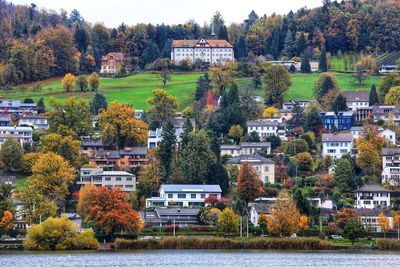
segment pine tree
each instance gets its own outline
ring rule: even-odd
[[[108,105],[106,99],[103,94],[99,93],[96,93],[92,100],[90,104],[91,106],[91,112],[96,115],[99,114],[100,109],[102,109],[106,110]]]
[[[43,97],[41,98],[40,98],[37,104],[36,109],[38,114],[41,114],[46,112],[46,110]]]
[[[223,195],[227,192],[229,185],[229,177],[227,172],[225,168],[222,164],[218,163],[215,163],[208,168],[208,170],[206,178],[206,184],[213,185],[220,185],[222,192]]]
[[[293,108],[292,114],[293,114],[291,119],[288,122],[288,126],[291,130],[292,129],[300,127],[303,127],[305,122],[305,116],[303,110],[298,103],[299,102],[296,102]]]
[[[309,113],[307,114],[305,122],[305,130],[308,131],[312,131],[317,134],[321,128],[323,128],[324,125],[319,113],[316,107],[312,107]]]
[[[289,29],[286,34],[286,36],[284,42],[284,47],[283,52],[285,56],[287,56],[288,59],[291,59],[294,55],[295,54],[294,47],[294,40],[292,31]]]
[[[306,73],[311,73],[311,67],[310,62],[308,57],[305,52],[302,58],[301,65],[301,72]]]
[[[331,106],[331,110],[337,113],[340,111],[346,111],[347,109],[346,98],[341,94],[339,94],[332,103]]]
[[[198,101],[204,97],[210,88],[210,81],[208,73],[205,73],[203,76],[199,77],[196,83],[195,98],[196,101]]]
[[[193,126],[191,122],[189,115],[186,119],[185,123],[183,125],[183,131],[181,135],[180,150],[185,149],[186,146],[188,142],[188,136],[193,130]]]
[[[297,55],[301,55],[307,47],[307,41],[305,37],[304,32],[302,32],[296,40],[296,49]]]
[[[157,153],[157,158],[159,159],[162,170],[162,183],[166,183],[172,172],[172,162],[174,157],[175,151],[176,142],[175,129],[173,124],[169,121],[167,121],[162,128],[162,140],[160,144],[159,149]]]
[[[371,87],[369,98],[369,105],[371,106],[376,104],[379,103],[379,100],[375,84],[374,83]]]
[[[245,36],[241,36],[235,47],[235,55],[238,60],[241,60],[247,57],[248,55],[246,45]]]
[[[327,72],[328,70],[327,62],[326,51],[325,47],[323,47],[321,51],[321,53],[319,61],[319,67],[318,67],[320,72]]]
[[[335,169],[335,173],[334,177],[335,185],[339,190],[342,194],[350,194],[351,192],[351,187],[352,181],[354,177],[354,173],[351,166],[350,162],[345,158],[342,158],[337,161]]]

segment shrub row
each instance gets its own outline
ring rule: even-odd
[[[166,238],[138,240],[133,240],[117,239],[115,242],[115,248],[118,249],[278,249],[301,250],[326,249],[331,249],[332,247],[328,241],[312,238],[265,238],[243,239],[219,238],[202,238],[180,237],[176,238],[168,237]]]
[[[377,239],[376,242],[376,246],[381,250],[400,250],[400,241],[395,239]]]

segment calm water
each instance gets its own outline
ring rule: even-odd
[[[294,266],[298,267],[303,266],[329,266],[340,267],[344,266],[348,267],[359,266],[365,267],[370,266],[378,267],[395,266],[400,266],[400,253],[364,252],[328,252],[324,251],[314,252],[288,252],[266,251],[229,251],[175,250],[171,251],[167,250],[159,251],[140,251],[103,253],[105,252],[81,253],[77,252],[73,253],[34,253],[20,252],[10,253],[0,252],[0,267],[26,267],[81,266],[181,266],[205,266],[209,267],[218,266],[244,266],[248,267],[277,266],[287,267]]]

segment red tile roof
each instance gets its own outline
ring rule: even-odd
[[[174,47],[187,47],[191,48],[195,46],[199,41],[200,40],[173,40],[172,45]],[[233,48],[233,47],[228,41],[224,40],[205,40],[212,48],[216,48],[220,47]]]

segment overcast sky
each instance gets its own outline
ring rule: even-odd
[[[226,23],[237,22],[242,22],[253,9],[259,15],[276,13],[283,14],[291,10],[295,11],[302,7],[312,8],[321,5],[322,0],[106,0],[67,0],[63,1],[57,0],[10,0],[15,4],[29,4],[33,2],[40,8],[52,9],[58,11],[62,8],[69,12],[73,9],[78,9],[81,15],[89,22],[104,22],[107,27],[117,27],[122,21],[130,25],[142,22],[155,24],[159,23],[172,24],[178,24],[193,19],[199,23],[209,22],[212,15],[217,10],[221,12],[224,18]]]

